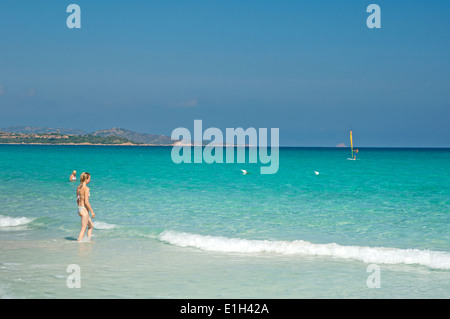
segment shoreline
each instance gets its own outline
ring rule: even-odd
[[[112,144],[91,143],[0,143],[0,145],[52,145],[59,146],[63,145],[74,146],[78,145],[83,146],[173,146],[173,144],[134,144],[130,143]]]
[[[36,145],[73,146],[134,146],[145,147],[143,146],[154,147],[171,147],[175,146],[184,147],[193,147],[197,145],[191,144],[134,144],[130,143],[112,144],[88,143],[1,143],[0,141],[0,145]],[[366,147],[362,146],[358,148],[365,149],[395,149],[406,150],[410,149],[437,150],[446,150],[450,149],[450,147],[428,146],[430,147],[418,146],[392,147],[386,146],[368,146]],[[279,148],[302,148],[337,149],[347,150],[351,147],[322,146],[302,146],[280,145]],[[251,145],[213,145],[214,148],[219,146],[226,147],[258,147]]]

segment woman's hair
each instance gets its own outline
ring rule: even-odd
[[[83,172],[80,177],[80,184],[84,183],[85,181],[89,179],[90,175],[88,172]]]

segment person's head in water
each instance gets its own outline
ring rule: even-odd
[[[80,183],[84,183],[88,184],[90,181],[90,174],[87,172],[83,172],[80,177]]]

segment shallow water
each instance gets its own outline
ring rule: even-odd
[[[360,149],[358,161],[348,161],[348,149],[322,148],[280,148],[279,172],[270,176],[258,174],[262,163],[194,164],[175,164],[171,159],[169,147],[48,146],[0,145],[0,297],[6,298],[450,298],[450,149]],[[79,233],[80,219],[76,212],[75,184],[67,181],[73,169],[91,172],[91,203],[96,213],[94,235],[91,242],[79,243],[73,240]],[[68,265],[79,265],[81,288],[68,288]],[[367,280],[372,273],[367,267],[376,264],[380,269],[380,288],[368,288]],[[243,176],[241,169],[245,169],[251,173]]]

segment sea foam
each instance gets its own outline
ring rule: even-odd
[[[216,236],[206,236],[195,234],[165,230],[158,236],[159,240],[181,247],[192,247],[207,251],[224,252],[251,253],[269,253],[295,255],[324,256],[338,258],[359,260],[368,263],[391,264],[416,264],[425,266],[435,269],[450,269],[450,253],[446,252],[412,249],[405,249],[378,247],[356,246],[343,246],[335,243],[321,244],[315,244],[304,240],[284,241],[258,240],[250,240],[238,238],[231,238]]]
[[[116,228],[118,226],[114,224],[109,224],[105,222],[97,221],[93,221],[94,225],[94,229],[103,229],[103,230]]]
[[[8,227],[12,227],[21,226],[29,223],[34,220],[33,219],[25,217],[12,217],[0,215],[0,228]]]

